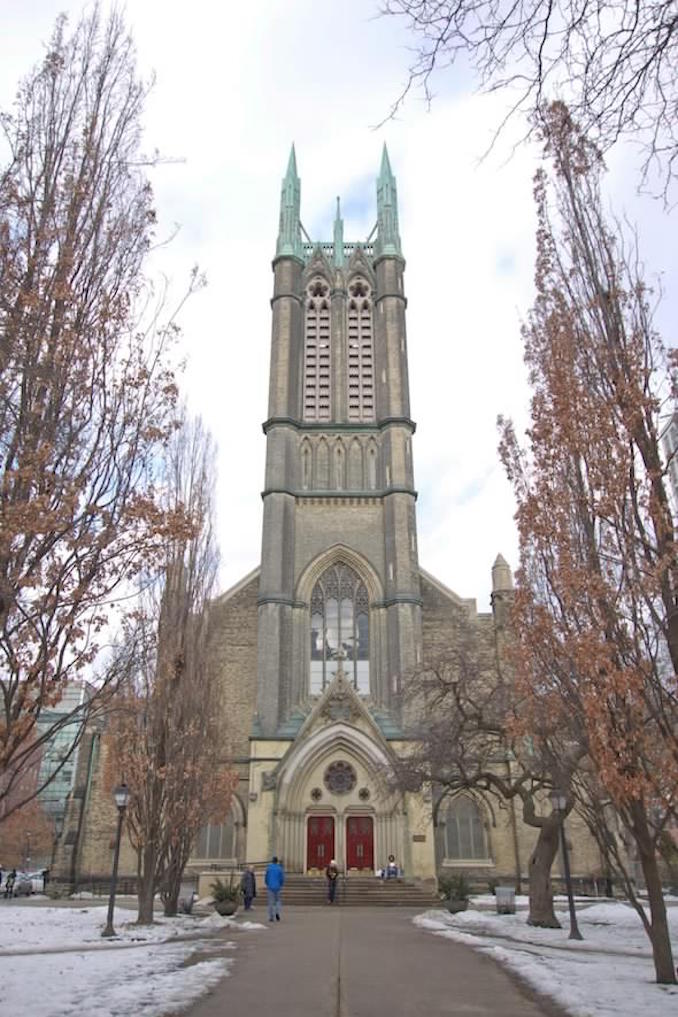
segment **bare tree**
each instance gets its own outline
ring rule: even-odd
[[[167,511],[189,512],[192,525],[190,534],[168,539],[164,544],[162,568],[147,576],[148,584],[140,597],[139,608],[128,629],[126,643],[135,646],[136,660],[112,720],[116,773],[108,772],[111,782],[123,775],[131,791],[128,817],[131,839],[138,855],[139,923],[153,922],[153,895],[161,889],[168,913],[175,913],[182,873],[200,826],[214,818],[223,818],[229,807],[235,780],[221,758],[224,710],[221,687],[207,664],[207,638],[208,604],[215,582],[218,558],[213,535],[214,446],[199,422],[185,424],[173,437],[167,450],[164,496]]]
[[[154,494],[154,467],[158,451],[173,429],[176,386],[170,363],[175,324],[159,327],[157,303],[142,273],[155,222],[150,186],[139,165],[140,121],[147,89],[137,78],[133,44],[116,12],[103,24],[96,9],[67,36],[65,18],[59,19],[43,62],[20,85],[14,109],[0,118],[10,158],[0,172],[0,798],[13,796],[14,808],[23,802],[13,791],[61,726],[70,725],[73,748],[101,691],[66,714],[58,710],[69,682],[92,673],[111,618],[111,601],[155,555],[158,539],[186,521],[163,511]]]
[[[424,784],[432,785],[439,804],[448,796],[467,789],[482,797],[492,811],[517,802],[524,823],[539,832],[529,862],[529,925],[556,928],[561,926],[554,912],[551,870],[558,851],[561,816],[550,808],[548,792],[557,786],[568,798],[564,815],[569,814],[575,803],[572,787],[573,776],[584,753],[575,730],[563,725],[556,731],[545,716],[540,719],[540,739],[529,738],[518,721],[523,706],[502,660],[481,629],[461,612],[453,631],[448,632],[450,647],[443,657],[413,676],[408,684],[408,707],[412,716],[426,719],[424,724],[415,723],[410,731],[415,747],[400,763],[396,782],[405,789]]]
[[[471,61],[483,89],[491,91],[513,87],[513,111],[538,112],[546,100],[564,99],[582,128],[604,150],[621,137],[631,137],[645,146],[644,178],[654,162],[664,171],[666,189],[675,177],[678,154],[678,96],[675,68],[678,63],[678,4],[671,0],[534,0],[383,0],[382,12],[404,18],[418,40],[406,87],[394,104],[394,114],[413,87],[422,87],[428,101],[432,98],[432,80],[436,70],[445,70],[462,55]]]
[[[675,395],[674,367],[653,327],[649,299],[635,247],[629,247],[618,224],[610,226],[603,215],[600,193],[601,158],[560,103],[546,113],[544,128],[554,173],[538,172],[535,187],[538,214],[536,300],[523,335],[533,394],[527,447],[521,447],[510,423],[503,422],[502,455],[516,495],[521,557],[514,611],[516,689],[523,699],[525,730],[538,734],[540,717],[576,724],[598,783],[615,809],[638,855],[649,899],[650,917],[636,901],[638,913],[650,938],[658,982],[674,983],[675,974],[657,857],[658,842],[670,817],[676,814],[678,777],[678,570],[674,522],[667,491],[667,464],[661,456],[660,423],[663,401]]]

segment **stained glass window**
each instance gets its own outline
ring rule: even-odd
[[[363,695],[369,694],[369,602],[366,588],[358,575],[346,564],[336,564],[327,569],[316,583],[312,593],[310,613],[310,694],[320,694],[336,674],[338,658],[341,650],[344,670],[358,692]]]

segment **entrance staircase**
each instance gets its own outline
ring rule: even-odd
[[[381,880],[374,876],[349,875],[348,877],[339,876],[336,899],[337,903],[343,906],[382,907],[409,907],[425,909],[435,906],[440,901],[431,890],[403,879]],[[324,906],[327,902],[327,882],[326,877],[287,873],[282,898],[285,906]]]

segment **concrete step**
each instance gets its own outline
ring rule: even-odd
[[[340,879],[337,889],[337,902],[345,906],[391,907],[404,906],[427,908],[437,903],[437,898],[425,888],[400,880],[381,881],[374,878],[358,877]],[[294,874],[287,877],[283,893],[283,900],[286,905],[299,906],[320,906],[327,903],[327,881],[321,877],[308,877]]]

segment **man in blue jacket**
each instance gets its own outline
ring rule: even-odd
[[[267,866],[265,877],[265,883],[267,890],[269,922],[273,922],[274,920],[280,921],[280,897],[282,888],[284,884],[284,871],[276,856],[273,856],[271,863]]]

